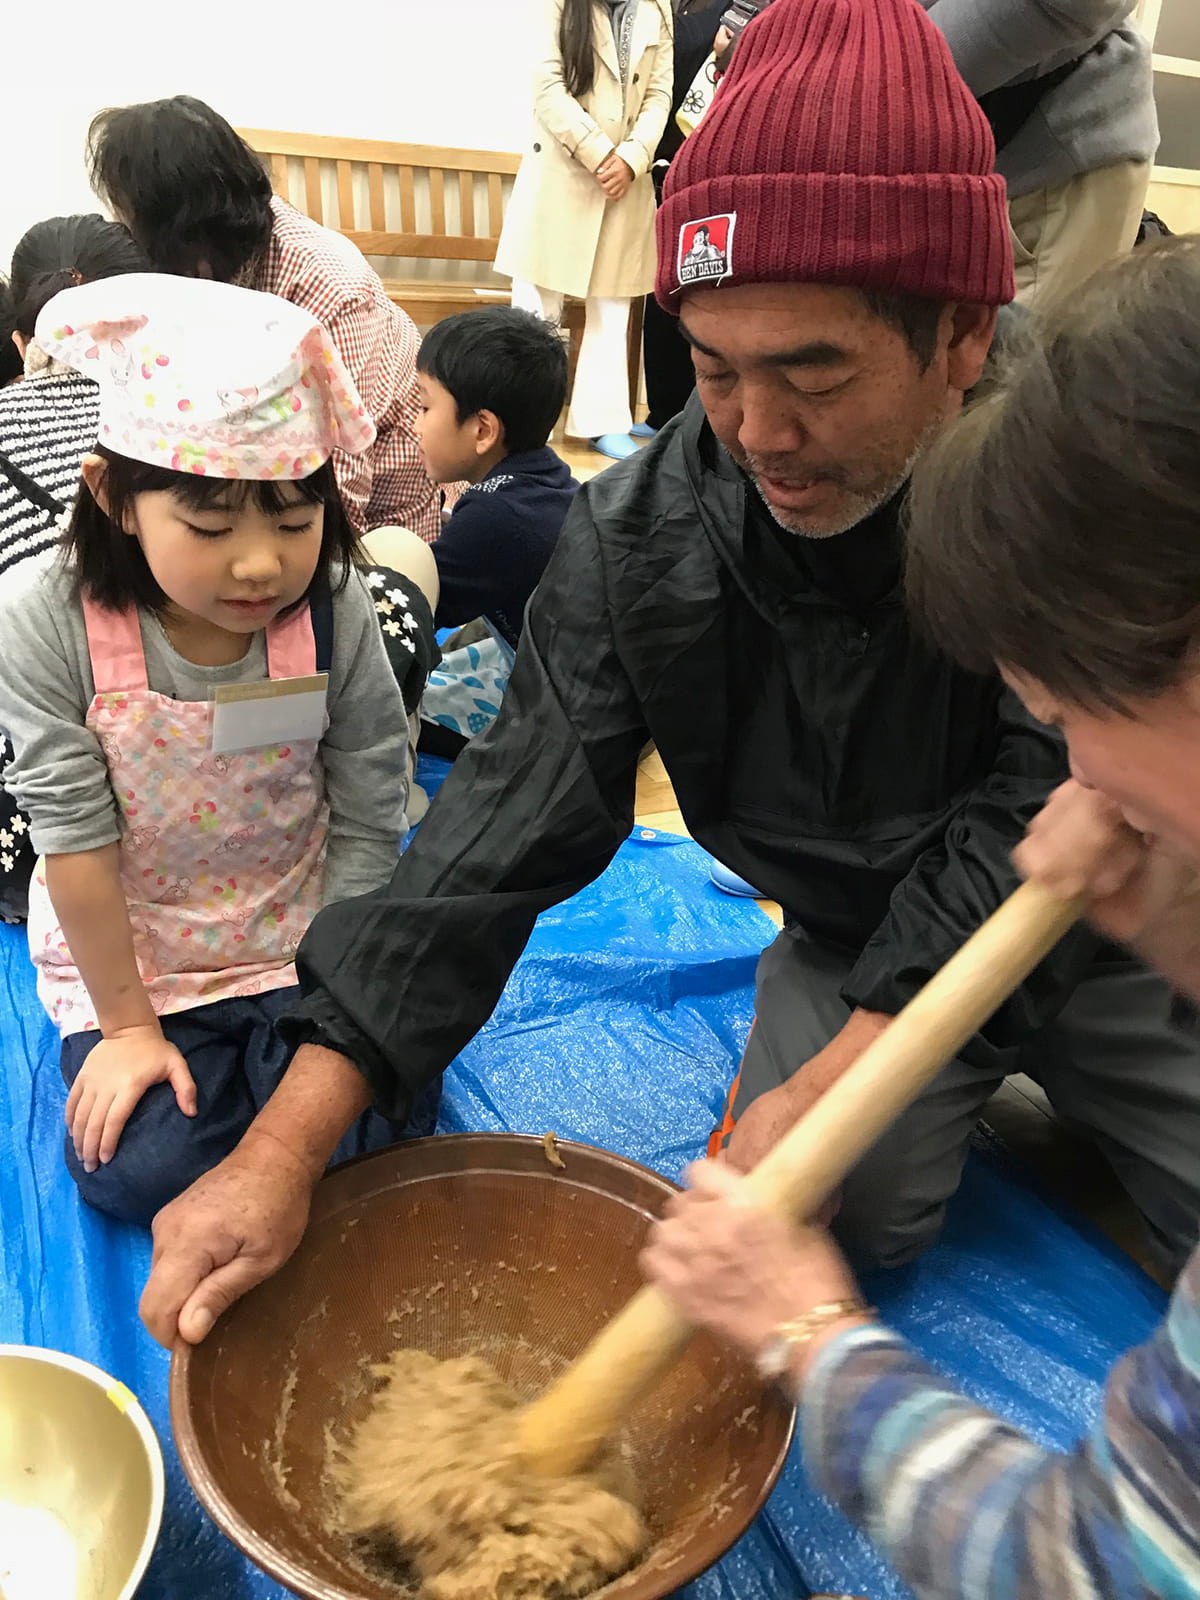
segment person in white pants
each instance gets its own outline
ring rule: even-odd
[[[547,0],[546,29],[534,85],[534,138],[526,151],[507,208],[496,259],[497,270],[513,279],[512,304],[559,323],[566,295],[586,301],[586,324],[568,414],[567,433],[591,441],[602,453],[620,457],[634,452],[626,351],[630,304],[651,290],[655,276],[654,193],[649,170],[669,112],[673,73],[673,12],[671,0]]]
[[[628,324],[631,302],[630,298],[587,298],[585,327],[568,408],[566,431],[572,437],[598,440],[607,435],[628,435],[632,424],[627,361]],[[543,289],[515,279],[512,288],[512,306],[529,311],[555,325],[561,322],[565,296],[561,292]]]

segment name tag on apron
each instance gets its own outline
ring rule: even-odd
[[[321,738],[324,732],[328,673],[296,678],[271,679],[253,683],[220,685],[216,689],[212,730],[212,753],[219,754]]]

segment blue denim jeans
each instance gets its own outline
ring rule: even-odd
[[[198,1110],[193,1119],[180,1112],[171,1085],[158,1083],[145,1094],[128,1120],[112,1161],[89,1174],[82,1169],[69,1136],[64,1144],[67,1166],[84,1199],[96,1209],[123,1220],[149,1225],[158,1211],[231,1153],[281,1080],[294,1053],[276,1032],[275,1021],[294,1004],[300,992],[293,986],[252,997],[224,1000],[162,1017],[163,1035],[182,1052],[195,1079]],[[333,1156],[333,1164],[394,1143],[434,1133],[440,1099],[440,1078],[421,1095],[406,1125],[394,1124],[370,1109],[348,1130]],[[61,1071],[69,1089],[101,1034],[91,1031],[68,1036],[62,1042]]]

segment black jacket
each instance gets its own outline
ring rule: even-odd
[[[674,70],[671,106],[662,138],[655,154],[655,163],[671,161],[681,148],[685,135],[675,119],[697,75],[711,53],[724,10],[723,4],[713,3],[702,10],[676,13],[673,40]]]
[[[784,907],[810,932],[858,955],[844,992],[850,1004],[895,1013],[1015,885],[1009,853],[1067,767],[1059,738],[1031,720],[998,679],[967,674],[917,640],[901,605],[896,506],[840,538],[811,542],[778,531],[693,402],[645,451],[580,490],[530,613],[499,722],[468,746],[386,889],[321,911],[301,947],[297,963],[305,996],[288,1031],[349,1055],[370,1080],[380,1108],[402,1118],[416,1089],[442,1070],[488,1018],[541,910],[573,894],[602,871],[632,827],[636,767],[647,738],[655,740],[694,838]],[[1089,934],[1074,933],[988,1025],[992,1043],[1014,1042],[1055,1014],[1095,948]]]
[[[525,608],[548,563],[578,484],[561,458],[548,446],[507,455],[481,482],[462,493],[438,539],[431,546],[438,570],[441,592],[435,620],[438,627],[455,627],[482,617],[489,619],[512,646],[518,644]]]

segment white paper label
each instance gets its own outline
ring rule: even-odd
[[[301,678],[266,680],[258,683],[221,685],[216,690],[212,734],[212,752],[219,754],[302,741],[319,740],[325,731],[328,674],[322,673]]]

